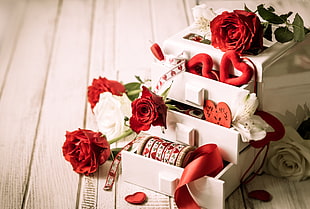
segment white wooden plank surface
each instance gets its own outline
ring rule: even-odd
[[[1,59],[0,66],[0,97],[1,97],[3,86],[4,88],[4,82],[8,73],[11,63],[11,59],[15,51],[16,41],[23,22],[24,13],[26,5],[26,1],[17,1],[13,0],[11,1],[5,0],[1,0],[0,3],[0,55]]]
[[[115,10],[116,13],[115,20],[115,69],[119,74],[118,79],[126,83],[133,81],[135,75],[139,75],[143,78],[149,77],[149,63],[153,60],[149,49],[150,44],[149,40],[152,39],[151,21],[150,16],[151,18],[150,10],[151,10],[149,1],[145,1],[133,0],[129,1],[123,0],[116,1]]]
[[[84,0],[86,1],[73,0],[60,2],[59,6],[58,17],[55,39],[50,60],[49,71],[41,113],[33,157],[33,162],[31,168],[31,177],[29,183],[29,190],[25,205],[25,208],[75,208],[78,202],[77,195],[79,187],[79,175],[72,171],[71,165],[64,159],[61,148],[65,140],[64,134],[66,130],[71,131],[84,127],[84,121],[86,93],[85,87],[88,81],[87,74],[88,74],[91,15],[92,1]],[[54,4],[49,4],[40,10],[45,13],[47,8],[52,8]]]
[[[0,179],[0,208],[132,208],[176,208],[173,198],[168,197],[122,181],[121,175],[112,191],[105,192],[103,188],[110,161],[102,166],[99,171],[89,177],[83,177],[73,172],[70,164],[63,159],[61,147],[65,139],[65,131],[80,128],[96,129],[93,116],[86,100],[87,87],[95,77],[102,76],[126,82],[133,81],[135,74],[147,79],[153,57],[149,49],[151,40],[159,43],[192,22],[191,9],[195,4],[196,0],[172,0],[168,1],[160,0],[139,1],[113,0],[0,0],[0,78],[0,154],[1,162]],[[247,186],[248,190],[265,189],[273,195],[273,200],[269,203],[263,203],[252,199],[247,200],[247,208],[306,208],[309,204],[310,180],[296,183],[265,175],[258,177]],[[148,202],[141,206],[133,206],[124,201],[124,197],[137,191],[144,191],[148,196]],[[226,209],[243,208],[241,191],[237,189],[226,201]],[[299,3],[297,7],[302,15],[307,14],[307,9]],[[280,6],[287,7],[287,2],[281,2]],[[219,7],[219,2],[212,2]]]
[[[0,103],[0,110],[1,118],[0,122],[1,132],[1,138],[0,155],[1,159],[7,159],[1,161],[1,167],[0,174],[1,182],[0,189],[1,199],[6,201],[0,201],[0,208],[21,208],[23,201],[24,195],[27,190],[27,182],[30,174],[29,167],[31,163],[33,147],[35,142],[36,132],[43,94],[43,88],[45,83],[49,53],[52,43],[52,36],[49,35],[53,32],[54,25],[50,22],[55,16],[57,7],[52,4],[39,3],[30,1],[27,6],[26,12],[17,42],[17,46],[11,59]],[[44,11],[44,16],[39,15]]]

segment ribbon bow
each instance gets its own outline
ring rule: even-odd
[[[208,176],[213,177],[217,175],[223,168],[223,161],[218,148],[216,144],[206,144],[196,149],[193,153],[191,157],[190,163],[185,167],[181,177],[178,185],[174,194],[175,201],[179,209],[200,209],[199,205],[195,201],[191,195],[186,185],[191,182],[204,176]]]

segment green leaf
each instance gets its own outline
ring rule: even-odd
[[[141,76],[135,76],[135,78],[140,82],[138,83],[143,84],[144,83],[140,77]]]
[[[265,9],[263,4],[262,4],[258,6],[257,5],[257,9],[260,16],[265,20],[271,23],[276,24],[281,24],[286,22],[279,16],[274,13],[273,13],[272,9],[268,8],[270,9]]]
[[[200,43],[209,44],[211,44],[211,41],[208,39],[204,39],[200,41]]]
[[[289,13],[281,15],[279,16],[285,21],[287,21],[288,17],[290,17],[293,13],[294,12],[289,12]]]
[[[294,33],[287,28],[289,27],[280,27],[276,29],[274,33],[275,35],[276,40],[281,43],[284,43],[289,41],[293,39],[294,37]]]
[[[130,91],[140,89],[141,85],[141,83],[135,82],[130,82],[132,83],[128,83],[124,85],[127,91]]]
[[[168,95],[169,91],[171,88],[172,84],[160,95],[162,96],[164,101],[165,101]]]
[[[264,26],[264,38],[265,38],[270,41],[272,41],[272,25],[270,24],[266,24],[268,25]]]
[[[126,91],[128,98],[132,101],[139,97],[139,95],[141,91],[141,85],[143,84],[136,82],[130,82],[132,83],[128,83],[124,85],[126,89]]]
[[[172,104],[167,104],[166,102],[166,105],[170,111],[171,110],[181,111],[179,108]]]
[[[266,9],[271,12],[275,12],[275,9],[271,6],[270,6]]]
[[[244,5],[244,10],[248,12],[254,12],[250,10],[246,5],[245,3]]]
[[[303,20],[299,14],[297,13],[296,13],[293,23],[294,39],[294,40],[299,42],[300,41],[304,40],[305,36],[304,24]]]

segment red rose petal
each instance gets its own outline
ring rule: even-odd
[[[146,201],[147,197],[145,193],[141,192],[136,192],[136,193],[129,195],[126,196],[125,199],[128,203],[135,204],[142,204]]]
[[[248,197],[251,198],[259,200],[266,202],[271,201],[272,197],[270,193],[264,190],[255,190],[253,191],[252,191],[248,193]]]

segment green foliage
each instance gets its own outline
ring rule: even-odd
[[[199,42],[206,44],[211,44],[211,41],[208,39],[204,39]]]
[[[275,32],[275,37],[278,42],[283,43],[287,42],[293,39],[294,37],[294,33],[291,31],[286,27],[279,27],[275,30],[274,34]]]
[[[298,42],[304,40],[306,34],[310,32],[310,30],[304,26],[304,22],[301,16],[297,13],[296,13],[292,24],[289,20],[289,17],[294,13],[290,11],[289,12],[281,15],[276,14],[275,9],[271,6],[266,8],[264,4],[257,5],[257,9],[255,12],[266,22],[262,22],[264,29],[264,36],[267,40],[272,41],[272,32],[275,36],[275,39],[279,42],[284,43],[293,40]],[[252,12],[245,4],[244,9],[245,11]],[[275,27],[274,32],[272,31]]]
[[[304,23],[303,20],[298,13],[295,16],[293,23],[294,39],[296,41],[302,41],[305,37]]]
[[[262,4],[258,6],[257,5],[257,10],[259,15],[265,20],[270,23],[276,24],[280,24],[285,23],[285,20],[281,18],[281,17],[274,13],[274,9],[271,7],[270,7],[267,9],[265,8],[263,4]]]
[[[141,87],[142,85],[146,83],[144,82],[150,81],[148,80],[143,81],[139,76],[135,76],[135,77],[137,80],[137,82],[134,82],[128,83],[124,85],[126,89],[126,93],[128,97],[131,101],[133,101],[139,97],[141,90],[142,92]]]
[[[132,101],[139,97],[139,95],[141,91],[141,87],[142,83],[138,82],[130,82],[132,83],[128,83],[124,85],[127,91],[127,95],[130,100]]]

